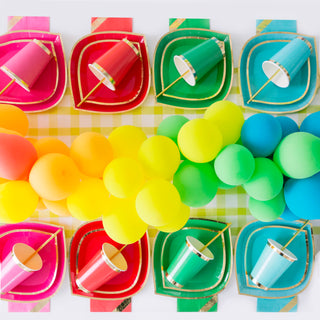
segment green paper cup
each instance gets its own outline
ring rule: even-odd
[[[166,272],[166,277],[169,282],[175,286],[181,288],[198,273],[201,269],[205,267],[209,261],[213,260],[213,255],[211,251],[207,248],[201,252],[200,251],[204,245],[204,244],[195,238],[187,235],[184,245],[180,249],[170,264]]]
[[[184,73],[183,79],[191,86],[195,86],[198,81],[217,64],[224,58],[225,54],[224,43],[220,41],[214,37],[205,41],[193,48],[189,50],[181,55],[174,56],[174,63],[181,77]]]

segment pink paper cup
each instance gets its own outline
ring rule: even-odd
[[[13,247],[9,254],[6,257],[1,264],[0,269],[0,293],[4,294],[10,291],[29,277],[35,272],[40,270],[43,264],[40,256],[37,252],[31,259],[27,259],[36,251],[33,248],[23,243],[16,243]]]
[[[35,83],[46,67],[53,56],[51,52],[40,40],[35,39],[30,42],[9,60],[1,66],[1,70],[4,72],[12,79],[27,91],[30,91],[30,89]]]
[[[83,291],[87,293],[93,292],[104,284],[112,279],[121,273],[126,271],[128,267],[126,261],[124,257],[117,248],[108,243],[104,243],[101,249],[94,256],[80,271],[77,276],[76,283],[79,288]]]
[[[103,84],[113,91],[115,91],[117,87],[134,64],[140,57],[140,52],[128,39],[124,39],[120,41],[104,54],[97,59],[93,64],[89,64],[89,68],[93,73],[100,81],[104,79]]]

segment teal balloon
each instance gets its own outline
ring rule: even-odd
[[[275,118],[280,122],[280,123],[282,130],[282,139],[288,135],[295,132],[299,132],[299,128],[296,122],[292,119],[286,116],[279,116]]]
[[[260,201],[253,198],[249,198],[248,207],[251,214],[257,219],[261,221],[268,222],[273,221],[280,217],[284,211],[286,206],[286,205],[283,192],[280,192],[277,196],[270,200],[266,201]]]
[[[288,221],[294,221],[299,220],[299,217],[298,217],[291,212],[293,211],[289,211],[291,210],[286,206],[284,211],[283,212],[280,217],[281,218]]]
[[[306,132],[298,132],[291,134],[284,138],[279,145],[276,150],[273,157],[274,162],[278,165],[283,174],[291,178],[298,179],[302,179],[309,178],[320,171],[320,138]]]
[[[189,119],[181,115],[174,115],[166,118],[160,123],[157,129],[157,135],[161,135],[166,136],[173,140],[177,144],[177,140],[178,134],[181,128],[185,123],[189,121]]]
[[[218,155],[215,160],[214,165],[215,171],[219,179],[224,183],[228,185],[240,185],[244,183],[250,179],[254,171],[255,167],[255,161],[253,156],[251,152],[245,147],[238,144],[232,144],[225,147]]]
[[[307,132],[312,134],[320,138],[320,111],[309,114],[304,120],[303,120],[300,126],[300,131],[303,132]]]
[[[187,205],[191,207],[199,207],[203,206],[207,204],[213,199],[217,192],[218,188],[218,179],[216,175],[212,166],[208,163],[194,163],[188,160],[184,160],[180,165],[173,178],[173,184],[177,189],[180,195],[182,202]]]
[[[255,158],[255,169],[253,174],[247,182],[243,184],[243,187],[250,197],[260,201],[265,201],[270,200],[279,194],[283,187],[283,176],[280,170],[275,163],[271,160],[267,158]]]

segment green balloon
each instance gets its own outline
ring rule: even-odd
[[[277,196],[270,200],[266,201],[260,201],[250,197],[249,200],[248,207],[251,214],[257,219],[261,221],[267,222],[275,220],[281,216],[281,215],[284,211],[286,206],[283,191],[277,195]]]
[[[179,132],[181,128],[185,123],[189,121],[189,119],[181,115],[174,115],[166,118],[160,123],[157,129],[157,135],[161,135],[166,136],[173,140],[176,144],[177,142],[177,137]]]
[[[306,132],[295,132],[285,137],[280,143],[276,149],[273,158],[274,162],[278,165],[281,170],[286,176],[296,179],[300,179],[309,178],[320,171],[320,138]]]
[[[238,144],[232,144],[225,147],[218,155],[215,160],[214,165],[215,171],[219,179],[224,183],[230,185],[240,185],[244,183],[250,179],[254,171],[255,167],[255,161],[253,156],[251,152],[245,147]]]
[[[216,175],[212,166],[208,163],[194,163],[188,160],[184,160],[180,165],[173,178],[173,184],[177,189],[180,195],[182,202],[187,205],[191,207],[199,207],[203,206],[207,204],[213,199],[217,192],[218,188],[218,179]]]
[[[271,160],[267,158],[255,158],[255,169],[253,174],[247,182],[243,184],[243,187],[250,197],[260,201],[266,201],[270,200],[279,194],[282,189],[283,185],[283,176],[280,170],[276,164]]]

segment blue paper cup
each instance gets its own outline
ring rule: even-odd
[[[269,239],[263,251],[255,265],[250,275],[250,278],[254,284],[263,289],[267,290],[273,286],[273,285],[284,273],[297,259],[295,255],[286,249],[282,250],[282,246],[276,241]]]
[[[169,282],[177,287],[181,288],[189,281],[214,258],[212,252],[207,248],[202,251],[199,251],[203,248],[204,244],[200,241],[193,237],[187,236],[186,240],[183,245],[179,250],[174,258],[171,262],[166,272],[166,277]]]
[[[302,67],[309,57],[312,51],[312,46],[309,41],[302,37],[299,36],[291,41],[273,56],[268,60],[263,62],[262,67],[265,74],[269,79],[279,70],[278,74],[274,77],[271,81],[278,86],[285,88],[289,86],[290,82]]]
[[[186,74],[182,77],[190,86],[195,86],[198,81],[217,64],[224,58],[225,54],[224,42],[220,41],[214,37],[212,37],[193,48],[180,55],[174,56],[174,63],[180,75]]]

